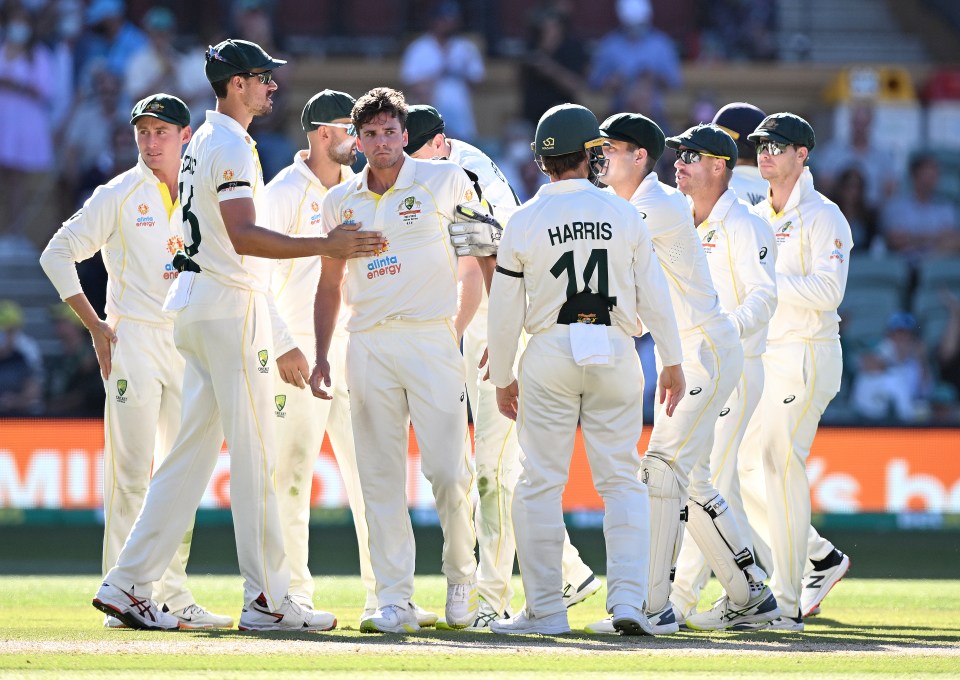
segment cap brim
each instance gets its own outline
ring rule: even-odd
[[[772,141],[795,146],[798,143],[770,130],[762,130],[764,131],[751,133],[747,138],[750,142],[768,141]]]
[[[130,124],[135,124],[136,120],[142,117],[153,117],[180,127],[184,127],[190,123],[183,123],[170,117],[161,115],[151,112],[139,113],[137,116],[131,118]]]
[[[605,138],[603,136],[590,140],[584,143],[584,148],[586,149],[598,147],[609,146],[609,145]]]
[[[739,139],[741,135],[740,133],[728,127],[715,123],[714,124],[733,138],[735,141]]]
[[[699,144],[690,139],[672,138],[668,138],[665,142],[666,146],[673,149],[679,149],[681,146],[688,149],[713,155],[725,159],[727,156],[718,151]]]

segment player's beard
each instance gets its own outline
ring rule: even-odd
[[[367,159],[369,165],[378,170],[385,170],[393,167],[402,160],[403,156],[402,149],[397,149],[395,154],[393,150],[388,150],[391,152],[387,155],[381,155],[379,156],[375,153],[371,154]]]
[[[330,160],[341,165],[352,165],[356,159],[356,144],[354,138],[349,138],[338,144],[328,149],[328,156]]]

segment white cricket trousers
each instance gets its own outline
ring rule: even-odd
[[[113,345],[110,376],[104,383],[106,395],[104,426],[105,437],[103,467],[104,533],[102,571],[104,575],[115,565],[119,554],[141,509],[153,469],[159,466],[172,447],[180,425],[181,393],[185,362],[175,346],[172,326],[160,326],[127,319],[109,318],[108,322],[118,335],[118,342]],[[183,539],[160,579],[153,586],[153,597],[174,612],[195,602],[187,586],[185,570],[189,555],[193,524],[192,518]]]
[[[578,421],[580,422],[595,488],[604,500],[604,533],[607,556],[607,611],[620,603],[642,608],[646,599],[650,532],[649,505],[646,486],[638,479],[639,463],[636,448],[642,429],[642,374],[633,339],[612,326],[608,328],[612,355],[608,365],[578,366],[571,356],[569,326],[559,325],[531,337],[521,360],[519,380],[520,395],[517,423],[521,470],[513,501],[513,517],[519,561],[527,607],[534,616],[542,618],[563,611],[561,563],[565,528],[562,511],[562,493],[567,482]]]
[[[375,582],[370,562],[367,531],[357,466],[345,373],[347,334],[339,329],[334,332],[328,356],[332,371],[333,400],[315,398],[308,387],[301,390],[282,381],[278,373],[275,377],[275,405],[277,452],[277,491],[285,549],[290,570],[290,595],[303,604],[313,607],[314,582],[308,566],[309,548],[309,527],[314,470],[326,431],[329,437],[342,478],[358,541],[360,574],[367,594],[365,609],[376,608]],[[310,350],[316,341],[313,335],[293,335],[298,347]]]
[[[265,294],[221,285],[203,274],[197,276],[188,305],[176,315],[175,344],[186,360],[181,428],[173,449],[153,475],[142,510],[115,565],[104,580],[121,587],[136,586],[139,593],[149,593],[150,584],[159,578],[176,550],[195,513],[216,464],[225,435],[230,454],[230,494],[239,566],[244,582],[244,603],[252,602],[263,593],[271,610],[277,609],[287,593],[289,579],[274,483],[275,463],[273,374],[276,370],[268,305]]]
[[[811,503],[806,463],[822,413],[839,390],[842,370],[842,354],[839,340],[831,341],[803,341],[780,344],[769,344],[762,358],[765,377],[761,400],[747,429],[742,446],[745,460],[740,464],[748,470],[741,490],[746,511],[758,534],[768,542],[772,554],[769,566],[773,571],[770,585],[785,616],[798,617],[803,574],[809,552],[823,556],[833,547],[817,535],[810,525]],[[749,472],[763,469],[764,485],[760,486]],[[759,456],[762,466],[756,464]]]
[[[466,583],[475,579],[477,565],[474,552],[476,542],[470,493],[473,480],[467,436],[465,378],[464,363],[451,322],[444,320],[426,322],[387,320],[366,331],[350,333],[347,351],[347,378],[359,476],[366,511],[370,556],[376,583],[378,606],[405,605],[414,597],[415,546],[406,494],[409,426],[412,421],[420,451],[422,472],[432,487],[444,539],[442,570],[450,583]]]
[[[487,346],[486,335],[487,317],[484,303],[468,327],[464,337],[464,354],[466,361],[468,394],[473,414],[475,458],[479,501],[475,518],[479,555],[477,578],[478,593],[500,615],[509,609],[513,597],[512,576],[516,550],[512,516],[514,490],[520,471],[519,461],[520,450],[514,421],[500,414],[496,401],[496,389],[489,380],[484,381],[481,371],[477,367]],[[562,571],[563,580],[576,588],[593,575],[592,569],[584,563],[565,530],[563,548]],[[521,346],[526,345],[522,337]]]
[[[726,501],[729,509],[752,552],[755,552],[750,527],[741,496],[738,468],[738,453],[749,421],[759,402],[763,384],[763,365],[760,356],[745,357],[743,371],[738,383],[720,412],[714,430],[714,442],[709,458],[709,473],[711,482]],[[686,618],[695,612],[701,591],[709,580],[711,569],[698,545],[686,534],[679,554],[670,600]]]

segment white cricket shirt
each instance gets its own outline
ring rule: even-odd
[[[739,199],[751,205],[755,205],[764,201],[768,198],[769,183],[761,175],[758,167],[750,165],[736,165],[733,170],[729,188],[734,190]]]

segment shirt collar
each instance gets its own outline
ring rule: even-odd
[[[416,165],[421,162],[404,154],[404,161],[400,171],[392,189],[402,189],[413,185],[416,174]],[[354,176],[354,189],[357,191],[370,191],[368,183],[369,171],[370,167],[368,162],[364,167],[362,171]]]
[[[553,195],[578,191],[588,188],[597,188],[590,180],[582,178],[572,179],[561,180],[541,186],[537,191],[537,195]]]
[[[706,220],[702,224],[718,221],[722,221],[727,215],[731,209],[737,202],[737,195],[732,189],[728,188],[720,197],[715,204]]]
[[[206,121],[212,125],[223,127],[232,133],[242,138],[252,148],[256,148],[256,143],[249,134],[247,130],[242,127],[236,119],[215,110],[206,110]]]

